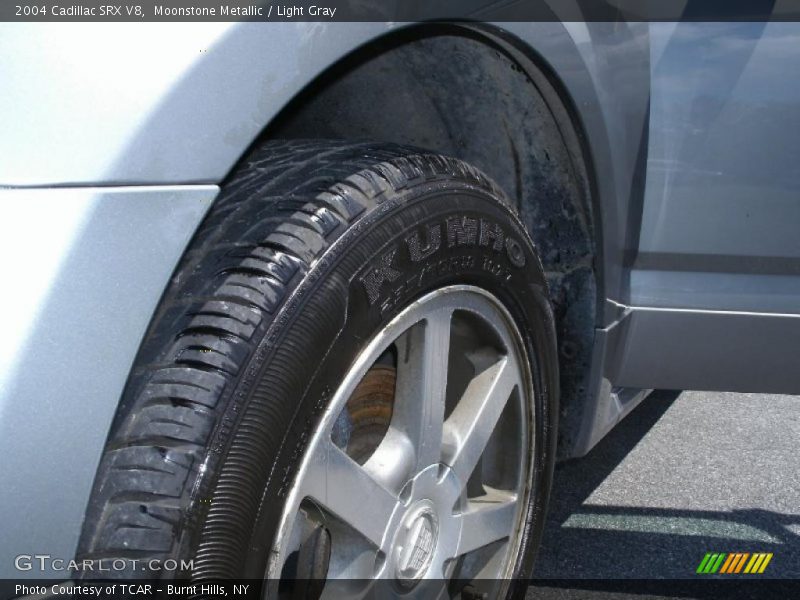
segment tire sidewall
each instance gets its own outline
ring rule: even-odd
[[[275,442],[271,464],[263,464],[263,480],[249,482],[264,489],[259,506],[235,506],[240,519],[252,522],[252,536],[243,547],[243,571],[232,575],[262,578],[284,506],[305,449],[341,380],[375,334],[412,302],[432,291],[451,285],[469,285],[481,288],[499,299],[519,328],[531,366],[533,439],[530,467],[530,490],[521,544],[514,570],[514,577],[527,577],[541,533],[554,456],[557,373],[554,325],[541,265],[523,225],[500,199],[487,191],[449,179],[416,186],[387,198],[357,219],[315,264],[263,338],[236,389],[214,443],[220,471],[225,469],[227,454],[236,445],[240,424],[260,403],[270,403],[283,414],[287,427]],[[288,363],[299,371],[294,377],[278,370]],[[213,488],[212,475],[197,488]],[[193,538],[203,540],[202,526]],[[439,230],[438,244],[432,230]]]

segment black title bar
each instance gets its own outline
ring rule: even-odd
[[[122,2],[111,0],[0,0],[0,22],[196,22],[225,21],[301,22],[401,22],[444,21],[543,22],[551,21],[608,22],[683,21],[709,22],[724,21],[800,21],[800,0],[333,0],[272,2],[263,0],[137,0]]]

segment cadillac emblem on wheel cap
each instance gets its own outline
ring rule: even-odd
[[[396,546],[396,571],[398,579],[403,583],[409,584],[423,577],[431,564],[436,546],[438,531],[438,526],[435,513],[427,506],[423,506],[416,510],[412,510],[406,517],[398,535]]]

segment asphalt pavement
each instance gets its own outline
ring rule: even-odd
[[[755,552],[774,553],[764,574],[749,576],[749,580],[800,579],[800,396],[694,392],[654,392],[585,457],[557,465],[549,515],[535,576],[549,580],[666,580],[690,582],[715,576],[695,574],[706,552]],[[663,581],[657,588],[670,598],[670,581]],[[562,588],[582,589],[582,584],[560,583]]]

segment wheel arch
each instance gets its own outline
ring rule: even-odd
[[[562,450],[566,454],[579,430],[582,411],[594,389],[589,381],[596,326],[601,322],[603,306],[603,225],[591,152],[580,116],[571,96],[547,61],[524,41],[489,24],[417,25],[391,32],[351,52],[312,80],[273,118],[230,172],[246,169],[250,152],[267,140],[286,138],[326,138],[381,141],[412,145],[456,157],[478,167],[499,183],[516,205],[539,250],[546,271],[558,327],[562,398]]]

